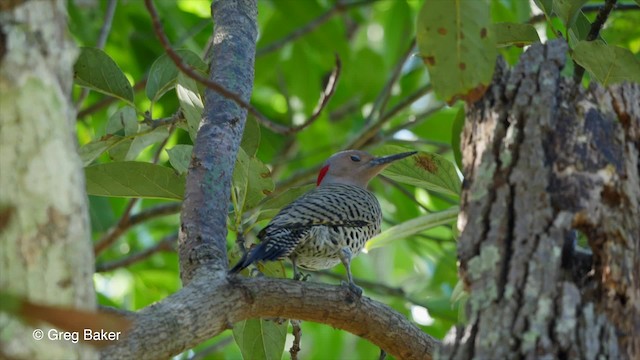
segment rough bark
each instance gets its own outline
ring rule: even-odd
[[[627,84],[604,89],[594,85],[587,91],[560,75],[568,49],[565,43],[557,41],[531,47],[512,71],[501,63],[497,68],[493,84],[482,100],[469,107],[462,139],[464,174],[462,209],[458,224],[462,232],[459,243],[460,274],[470,292],[467,326],[451,332],[445,341],[441,357],[453,359],[567,358],[572,359],[620,358],[633,359],[640,358],[640,197],[639,165],[640,133],[640,86]],[[576,232],[588,238],[589,252],[576,248]]]
[[[106,349],[102,354],[104,359],[152,359],[165,358],[179,353],[231,328],[235,322],[258,317],[266,318],[281,317],[324,323],[339,329],[343,329],[367,339],[398,359],[431,359],[431,355],[438,342],[426,334],[400,314],[385,305],[367,298],[354,299],[352,293],[345,287],[341,287],[288,280],[266,278],[218,277],[214,276],[195,276],[189,284],[179,292],[156,304],[142,310],[133,317],[135,325],[131,333],[113,347]]]
[[[226,224],[230,198],[230,187],[233,170],[245,123],[247,112],[231,100],[207,88],[205,95],[205,108],[195,144],[187,178],[181,221],[181,229],[179,237],[179,252],[182,282],[186,284],[190,281],[198,267],[204,264],[222,271],[227,269],[226,240],[227,228]],[[257,40],[257,7],[256,0],[220,0],[213,4],[214,33],[210,77],[214,81],[240,96],[245,101],[249,101],[253,86],[256,38]]]
[[[94,264],[91,246],[87,204],[82,166],[75,147],[75,111],[71,102],[72,68],[78,52],[67,34],[65,0],[16,2],[2,6],[0,18],[0,108],[2,112],[0,124],[0,291],[23,297],[34,303],[95,310],[95,298],[92,279]],[[38,325],[45,333],[45,340],[35,341],[32,335],[34,328],[24,325],[15,318],[0,313],[0,355],[22,358],[92,358],[92,349],[67,341],[47,341],[48,325]]]

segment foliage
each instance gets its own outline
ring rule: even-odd
[[[386,231],[370,246],[385,245],[355,259],[352,272],[365,285],[365,293],[408,315],[435,337],[442,337],[458,319],[458,304],[451,301],[456,283],[456,255],[453,224],[460,187],[459,133],[464,120],[464,110],[453,99],[475,99],[488,87],[497,53],[514,64],[524,45],[561,34],[569,39],[576,63],[584,67],[593,78],[606,84],[637,77],[640,34],[634,25],[640,22],[640,12],[614,12],[596,42],[584,42],[596,13],[579,11],[584,1],[536,0],[545,17],[539,22],[527,23],[535,15],[528,1],[357,1],[349,7],[335,7],[333,1],[318,0],[298,1],[259,1],[259,39],[251,104],[272,121],[285,126],[299,126],[314,110],[337,55],[342,59],[342,74],[334,94],[317,120],[303,131],[288,136],[274,133],[249,116],[235,170],[228,236],[231,259],[237,257],[235,241],[238,236],[254,241],[256,232],[282,207],[313,186],[314,174],[302,169],[314,169],[332,153],[354,144],[380,155],[411,149],[420,151],[421,164],[407,159],[391,167],[370,185],[382,203]],[[76,95],[82,100],[82,86],[94,90],[81,103],[78,122],[79,152],[86,167],[87,189],[89,196],[95,243],[103,243],[132,214],[150,214],[167,202],[180,200],[203,105],[203,86],[181,73],[167,56],[157,40],[142,2],[119,2],[104,51],[93,48],[102,29],[96,20],[104,16],[106,2],[69,1],[70,29],[82,50],[76,66]],[[95,274],[95,283],[102,304],[136,310],[168,296],[179,287],[178,259],[174,251],[160,251],[124,268]],[[207,46],[211,32],[208,1],[183,0],[175,2],[156,1],[166,32],[183,61],[205,77],[207,70]],[[301,358],[373,358],[379,351],[362,339],[318,324],[304,323]],[[263,350],[284,347],[283,326],[260,321],[237,325],[233,334],[243,350],[228,343],[231,331],[184,354],[211,352],[210,357],[234,359],[251,354],[256,344],[245,340],[261,334]],[[159,212],[164,217],[152,217],[133,228],[96,256],[98,265],[128,258],[150,247],[179,228],[178,215]],[[310,32],[271,51],[271,46],[326,12],[334,14]],[[315,281],[338,282],[322,272],[313,276]],[[412,39],[416,37],[421,56],[415,56]],[[342,267],[336,267],[331,273],[345,275]],[[457,13],[450,7],[458,3],[462,6]]]

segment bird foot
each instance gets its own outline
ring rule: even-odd
[[[306,274],[298,272],[298,273],[295,274],[293,279],[299,281],[307,281],[309,280],[311,276],[310,274]]]
[[[355,296],[359,298],[362,297],[363,291],[363,289],[352,282],[348,282],[342,281],[341,284],[342,286],[346,286]]]

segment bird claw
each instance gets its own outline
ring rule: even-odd
[[[306,274],[299,272],[295,274],[293,279],[295,280],[302,281],[307,281],[311,276],[310,274]]]
[[[362,297],[363,291],[363,289],[352,282],[348,282],[342,281],[341,284],[342,286],[346,286],[351,292],[359,298]]]

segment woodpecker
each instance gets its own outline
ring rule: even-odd
[[[367,241],[380,232],[382,214],[378,200],[367,188],[369,181],[394,161],[416,154],[415,151],[380,157],[375,157],[366,152],[357,150],[347,150],[332,155],[323,165],[317,177],[316,188],[303,195],[282,209],[258,235],[261,243],[246,253],[229,272],[237,273],[256,261],[270,261],[287,258],[291,259],[295,279],[299,278],[297,267],[313,271],[331,268],[341,262],[346,269],[349,289],[361,295],[362,291],[353,281],[350,266],[351,259],[361,251]]]

